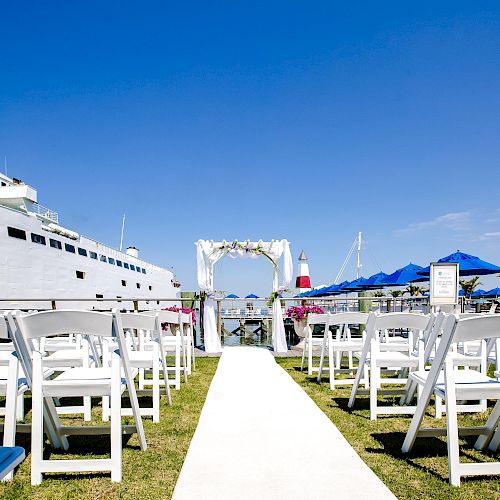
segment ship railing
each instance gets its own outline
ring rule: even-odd
[[[86,236],[82,235],[80,238],[80,242],[88,245],[93,246],[93,250],[100,252],[105,252],[109,255],[120,260],[126,259],[133,262],[142,263],[148,265],[152,269],[160,271],[165,271],[165,269],[158,266],[149,262],[126,253],[117,249],[104,244]]]
[[[35,214],[45,219],[50,220],[58,225],[58,213],[48,208],[41,205],[36,202],[27,201],[25,204],[27,211]]]

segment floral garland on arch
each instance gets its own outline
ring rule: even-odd
[[[171,307],[163,308],[162,310],[175,312],[179,312],[179,311],[185,314],[190,314],[192,318],[193,324],[193,325],[196,324],[196,313],[194,309],[187,308],[183,307],[179,308],[178,306],[169,306]],[[167,330],[170,325],[167,323],[162,323],[161,325],[163,330]]]
[[[270,261],[274,268],[276,272],[280,272],[277,264],[270,254],[263,248],[261,240],[256,245],[248,240],[244,242],[240,242],[236,240],[229,242],[222,241],[224,242],[220,245],[213,249],[211,256],[217,252],[221,251],[223,252],[223,256],[233,252],[239,251],[243,251],[247,254],[252,254],[258,256],[262,255]]]

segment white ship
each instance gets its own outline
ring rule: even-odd
[[[36,190],[19,180],[0,174],[0,309],[51,307],[51,299],[92,299],[96,298],[123,299],[123,307],[129,308],[132,304],[125,299],[139,298],[144,300],[139,303],[140,308],[156,308],[172,305],[172,302],[148,300],[154,298],[175,298],[178,294],[180,285],[170,271],[140,259],[136,247],[130,247],[124,252],[108,246],[61,226],[58,214],[38,204]],[[108,307],[121,307],[120,303],[86,302],[61,302],[56,307],[78,307],[100,309]],[[26,299],[40,299],[43,301],[26,303]]]

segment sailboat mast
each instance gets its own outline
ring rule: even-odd
[[[358,234],[358,238],[357,257],[357,276],[355,277],[359,278],[360,277],[360,273],[361,263],[360,258],[361,248],[362,234],[360,231]]]

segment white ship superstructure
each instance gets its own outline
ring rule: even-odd
[[[0,174],[0,300],[0,309],[26,307],[25,299],[64,299],[119,298],[140,298],[146,300],[150,298],[175,298],[180,287],[171,271],[152,264],[139,258],[137,248],[131,247],[123,252],[65,228],[59,224],[58,214],[38,204],[36,190],[20,181]],[[67,302],[63,307],[103,308],[103,303]],[[155,301],[141,302],[143,308],[165,306],[173,303]],[[30,303],[30,308],[47,307],[47,301],[42,304]],[[111,307],[120,307],[115,302]]]

